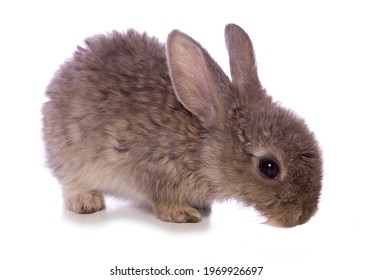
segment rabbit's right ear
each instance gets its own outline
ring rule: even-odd
[[[175,29],[169,34],[167,42],[167,54],[169,71],[174,89],[178,100],[191,112],[195,115],[203,122],[208,125],[217,123],[219,118],[224,113],[224,103],[223,96],[229,91],[230,83],[229,79],[222,70],[200,44],[185,34]]]

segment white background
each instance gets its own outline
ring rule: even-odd
[[[243,276],[223,277],[202,276],[203,266],[264,266],[263,274],[256,279],[372,279],[372,187],[373,156],[372,152],[373,36],[373,9],[370,1],[193,1],[105,1],[9,1],[0,3],[0,150],[1,177],[0,228],[0,279],[163,279],[163,277],[110,276],[110,269],[116,266],[144,268],[152,267],[192,268],[201,270],[199,276],[171,277],[166,279],[251,279]],[[308,224],[290,229],[280,229],[260,224],[261,220],[254,211],[231,202],[214,205],[212,215],[198,224],[169,224],[158,221],[150,211],[109,199],[107,210],[91,215],[77,215],[63,210],[59,184],[44,166],[40,107],[45,100],[44,90],[56,69],[86,37],[115,29],[124,31],[132,27],[158,37],[163,41],[172,29],[178,28],[199,41],[228,73],[228,60],[224,43],[223,31],[225,24],[231,22],[239,24],[249,33],[256,50],[259,72],[263,84],[274,98],[304,117],[319,139],[324,155],[324,182],[319,212]]]

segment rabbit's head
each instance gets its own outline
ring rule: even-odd
[[[201,120],[207,130],[205,144],[201,152],[203,170],[213,185],[217,186],[215,196],[219,198],[234,197],[248,205],[253,206],[267,218],[267,223],[277,226],[290,227],[307,222],[317,210],[322,178],[322,163],[321,152],[314,136],[303,120],[290,111],[281,107],[267,95],[258,78],[253,47],[248,35],[237,25],[229,24],[225,30],[226,43],[229,55],[232,82],[204,49],[195,41],[183,33],[176,31],[172,32],[168,38],[167,51],[170,74],[177,97],[184,106]]]

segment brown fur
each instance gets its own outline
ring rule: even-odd
[[[72,58],[61,67],[46,90],[50,99],[43,107],[45,140],[49,166],[61,183],[66,206],[77,213],[90,213],[104,209],[103,193],[150,203],[160,219],[171,222],[198,222],[214,200],[234,198],[254,207],[268,218],[268,223],[278,226],[290,227],[306,222],[316,212],[321,187],[322,165],[320,153],[316,140],[303,121],[290,112],[273,103],[260,84],[257,74],[253,49],[249,37],[240,27],[231,24],[226,26],[226,41],[230,59],[232,82],[204,49],[195,41],[179,31],[172,31],[167,42],[167,48],[156,39],[130,30],[126,33],[115,32],[86,39],[86,48],[79,47]],[[280,167],[280,175],[274,179],[265,178],[259,171],[258,164],[263,156],[274,158]]]

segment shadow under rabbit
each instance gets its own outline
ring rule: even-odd
[[[110,197],[107,201],[107,205],[106,209],[90,214],[77,214],[64,208],[63,215],[67,221],[80,225],[98,226],[104,224],[114,221],[122,221],[125,223],[134,223],[149,226],[163,230],[174,232],[196,232],[208,230],[210,226],[210,213],[203,213],[203,219],[198,223],[170,223],[162,221],[157,218],[149,205],[143,205],[130,202],[123,202]]]

